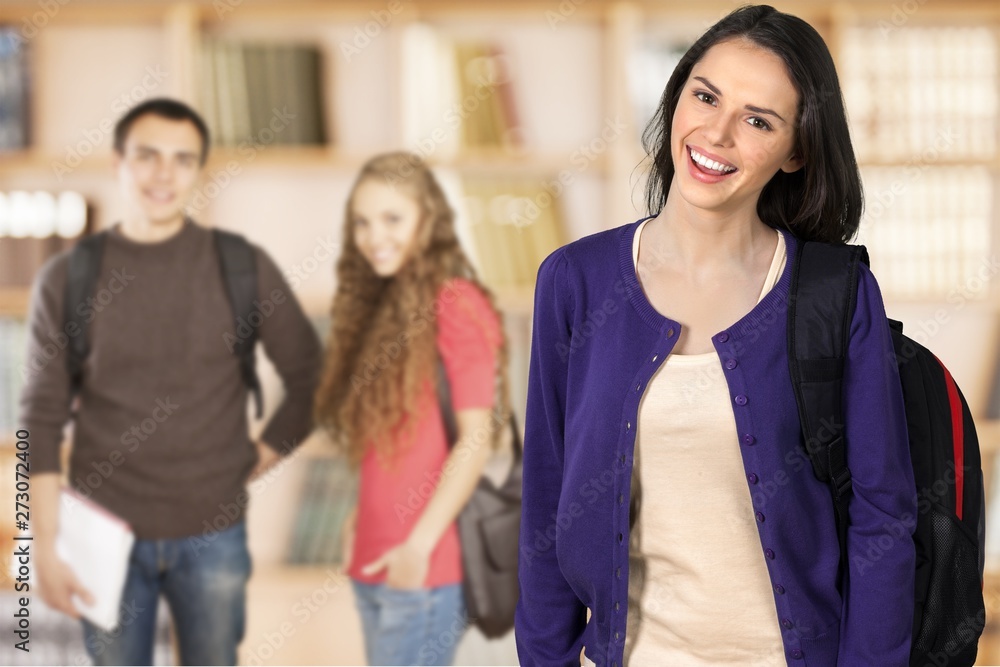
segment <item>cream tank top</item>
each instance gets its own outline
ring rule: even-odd
[[[631,492],[640,494],[640,511],[629,541],[629,592],[624,667],[660,665],[703,667],[725,665],[786,666],[779,622],[756,523],[727,384],[717,351],[701,354],[668,356],[650,381],[640,403]],[[787,259],[783,235],[775,229],[779,241],[757,303],[775,286]],[[633,244],[633,263],[637,266],[640,235],[648,220],[639,224]],[[583,665],[594,667],[594,663],[584,655]]]

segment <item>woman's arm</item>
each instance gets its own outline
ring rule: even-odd
[[[492,452],[491,441],[492,412],[489,408],[458,410],[456,416],[459,438],[443,465],[441,478],[425,510],[420,516],[406,540],[417,553],[429,555],[445,531],[456,519],[477,486]]]
[[[844,373],[844,414],[848,464],[853,476],[853,496],[849,499],[847,543],[849,575],[843,600],[838,665],[880,665],[905,667],[909,662],[914,602],[915,550],[912,538],[917,516],[917,498],[910,454],[902,391],[891,336],[879,287],[867,266],[859,265],[858,294]],[[880,557],[871,559],[870,546],[874,541],[880,545]],[[892,539],[891,548],[881,549],[886,536]]]
[[[567,261],[563,252],[556,250],[540,266],[536,285],[524,441],[523,478],[523,498],[518,561],[520,593],[515,615],[515,637],[520,665],[524,667],[545,667],[579,665],[587,610],[565,579],[560,569],[554,542],[538,542],[538,535],[545,535],[552,526],[553,516],[557,513],[562,483],[568,361],[558,351],[570,349],[571,311],[568,295]]]

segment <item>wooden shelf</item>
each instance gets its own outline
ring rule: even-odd
[[[23,288],[0,288],[0,316],[15,317],[22,317],[27,315],[30,296],[30,288],[27,287]]]

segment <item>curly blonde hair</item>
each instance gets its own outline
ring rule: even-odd
[[[492,292],[481,283],[459,243],[454,226],[454,212],[430,169],[418,156],[405,152],[393,152],[371,158],[361,169],[345,205],[342,252],[336,267],[337,287],[331,310],[331,323],[323,373],[314,408],[317,423],[325,429],[353,467],[359,466],[370,445],[382,461],[391,466],[397,452],[410,443],[417,414],[424,406],[416,404],[421,384],[429,378],[434,387],[437,360],[435,298],[450,279],[463,278],[481,290],[501,323],[503,319]],[[352,204],[358,187],[369,179],[375,179],[411,194],[422,210],[412,255],[394,276],[384,278],[377,275],[357,247],[354,236]],[[497,357],[497,389],[489,442],[495,449],[502,433],[495,423],[506,424],[510,413],[507,366],[509,344],[501,326],[501,342]],[[385,351],[398,349],[398,354],[390,359]],[[379,367],[378,358],[389,361]]]

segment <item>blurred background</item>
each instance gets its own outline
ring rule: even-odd
[[[216,136],[204,179],[190,211],[203,224],[236,230],[264,247],[295,282],[297,295],[325,337],[347,190],[362,163],[374,153],[406,147],[433,164],[458,212],[459,234],[484,279],[499,294],[511,347],[512,402],[523,424],[533,283],[539,261],[561,244],[642,218],[645,164],[639,138],[680,55],[709,26],[741,3],[716,1],[513,0],[215,1],[0,0],[0,499],[13,499],[14,433],[30,281],[48,256],[117,221],[119,203],[110,163],[112,125],[128,108],[150,97],[175,96],[202,111]],[[867,244],[888,313],[948,366],[971,406],[978,430],[988,491],[987,624],[978,664],[1000,663],[1000,631],[992,621],[1000,602],[1000,513],[992,487],[1000,429],[1000,311],[997,196],[1000,4],[984,1],[904,0],[802,1],[771,3],[808,21],[822,33],[836,60],[865,182],[866,212],[857,242]],[[346,580],[336,575],[340,523],[353,501],[355,481],[317,435],[271,475],[251,489],[250,539],[255,571],[249,586],[248,626],[240,661],[249,664],[361,664],[364,660],[360,626]],[[77,626],[41,608],[34,605],[32,654],[0,645],[0,664],[87,664]],[[457,664],[517,664],[512,636],[491,643],[470,631],[459,649]],[[5,629],[14,603],[8,549],[3,549],[0,600]],[[162,613],[157,662],[172,665],[170,622]],[[268,406],[277,406],[280,381],[261,357]],[[0,542],[10,544],[13,502],[0,509]]]

